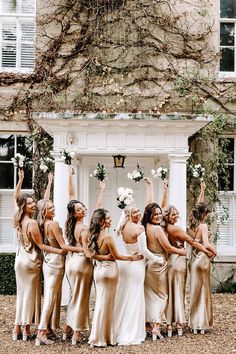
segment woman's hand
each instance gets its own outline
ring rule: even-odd
[[[145,181],[147,185],[152,185],[152,183],[153,183],[151,179],[147,177],[144,177],[144,181]]]
[[[60,255],[64,256],[67,255],[68,251],[65,249],[60,249]]]
[[[181,253],[182,256],[186,256],[187,254],[187,249],[183,248],[180,249]]]
[[[50,171],[48,174],[48,183],[50,183],[51,184],[53,180],[53,175]]]
[[[139,254],[135,254],[131,256],[131,260],[134,261],[142,260],[144,258],[143,255]]]
[[[24,177],[24,170],[22,169],[18,169],[18,176],[20,181],[23,181]]]

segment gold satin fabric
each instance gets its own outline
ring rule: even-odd
[[[91,260],[87,258],[84,254],[80,253],[69,252],[66,258],[66,262],[65,266],[67,279],[70,285],[71,293],[71,298],[67,308],[66,323],[69,326],[75,331],[80,331],[89,329],[89,301],[90,295],[93,276],[93,265]]]
[[[157,263],[150,260],[146,260],[146,268],[144,288],[145,292],[146,319],[146,322],[157,323],[161,323],[166,320],[166,314],[168,295],[168,290],[167,257],[167,253],[160,244],[157,239],[155,239],[156,243],[155,248],[155,252],[151,252],[158,256],[162,256],[164,260],[163,266]]]
[[[94,314],[93,316],[91,334],[90,333],[89,344],[100,347],[105,347],[108,345],[116,345],[116,339],[114,333],[114,309],[116,289],[118,277],[118,269],[117,265],[115,261],[95,261],[94,271],[94,275],[96,295]]]
[[[44,295],[43,306],[40,323],[38,329],[44,330],[48,328],[55,329],[59,328],[60,314],[61,299],[62,283],[64,272],[64,263],[65,257],[61,255],[52,253],[43,252],[43,264],[44,286]],[[55,238],[48,238],[48,244],[54,247],[59,248],[59,244]]]
[[[185,256],[181,256],[177,254],[170,254],[168,261],[168,286],[169,292],[167,310],[167,323],[171,324],[175,322],[180,323],[186,323],[185,310],[185,292],[187,272],[187,260]]]
[[[212,326],[213,322],[212,303],[211,298],[210,275],[210,259],[205,253],[195,250],[193,250],[191,259],[189,267],[190,271],[190,327],[193,329],[198,329],[205,330]]]
[[[16,254],[15,261],[16,287],[17,285],[16,309],[16,313],[15,324],[21,325],[34,324],[38,325],[40,319],[41,305],[41,253],[33,241],[33,239],[26,244],[20,243]]]

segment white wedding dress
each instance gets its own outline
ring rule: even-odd
[[[115,309],[115,334],[118,345],[136,345],[145,340],[145,305],[144,290],[145,268],[145,259],[138,261],[132,261],[128,262],[124,261],[117,261],[119,271],[119,275],[116,294]],[[118,240],[117,247],[122,254],[131,255],[139,251],[138,247],[138,243],[128,244]]]

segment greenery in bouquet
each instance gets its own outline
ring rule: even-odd
[[[55,164],[55,160],[53,158],[49,157],[44,157],[46,158],[42,158],[39,168],[45,173],[47,172],[49,173],[54,171]]]
[[[168,173],[168,169],[161,166],[162,167],[160,167],[157,169],[156,170],[154,169],[151,170],[151,173],[155,179],[158,178],[160,178],[165,181],[166,179],[167,181]]]
[[[127,175],[128,179],[134,180],[135,183],[136,181],[136,183],[143,179],[144,177],[144,171],[140,169],[139,164],[137,164],[137,168],[135,170],[134,169],[132,173],[128,173]]]
[[[203,168],[201,164],[195,164],[194,166],[190,165],[188,165],[187,172],[192,176],[190,177],[199,178],[201,182],[204,180],[205,172],[205,168]]]
[[[25,156],[20,154],[21,153],[16,153],[15,157],[10,159],[12,160],[10,161],[12,161],[14,166],[20,169],[23,169],[24,166],[25,168],[26,164],[26,160],[27,160]]]
[[[102,164],[98,162],[97,165],[96,169],[94,170],[92,174],[90,174],[90,177],[94,177],[100,181],[105,181],[103,180],[107,179],[107,175],[106,170],[103,164]]]
[[[71,165],[71,162],[74,157],[75,157],[75,153],[73,152],[69,149],[62,149],[64,150],[60,151],[61,159],[66,163],[64,164]]]
[[[117,191],[117,198],[118,204],[117,206],[121,209],[123,209],[128,205],[132,204],[134,202],[133,197],[133,190],[129,188],[120,187]]]

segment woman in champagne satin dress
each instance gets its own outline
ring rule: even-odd
[[[83,203],[75,199],[75,190],[73,180],[73,172],[70,168],[69,175],[69,195],[70,201],[67,206],[68,214],[66,222],[65,235],[69,245],[79,247],[80,251],[78,253],[72,252],[68,252],[66,259],[65,268],[67,279],[69,283],[71,292],[71,297],[67,307],[66,322],[63,335],[63,339],[66,339],[69,334],[73,331],[72,342],[74,346],[81,337],[80,332],[90,328],[89,317],[89,303],[91,288],[93,277],[93,265],[90,253],[87,246],[88,242],[88,228],[83,221],[86,214],[87,210]],[[100,192],[97,199],[96,205],[96,209],[100,207],[103,203],[103,196],[105,189],[105,183],[101,180],[99,183]],[[101,260],[108,260],[112,257],[100,256]],[[97,254],[96,259],[100,258]]]
[[[184,256],[186,255],[186,250],[177,248],[170,244],[167,236],[160,225],[162,218],[162,211],[160,207],[157,203],[151,203],[146,206],[142,220],[142,224],[145,228],[147,239],[147,245],[149,250],[155,255],[163,257],[164,261],[162,265],[159,264],[149,259],[146,262],[145,287],[146,322],[151,324],[152,330],[153,338],[157,337],[161,339],[163,338],[160,332],[160,325],[164,322],[166,322],[166,315],[168,296],[168,276],[167,269],[168,254],[178,254]]]
[[[44,252],[43,257],[44,292],[44,299],[40,323],[38,327],[38,332],[36,340],[36,345],[45,344],[51,344],[54,342],[47,338],[47,334],[53,336],[53,329],[59,328],[61,299],[61,290],[64,271],[65,255],[68,251],[75,252],[79,252],[80,248],[75,246],[65,245],[61,229],[58,223],[52,219],[55,215],[55,209],[52,201],[43,199],[38,202],[38,215],[37,220],[42,234],[44,238],[44,243],[50,247],[50,251]]]
[[[22,169],[19,169],[18,174],[19,178],[14,195],[16,213],[14,217],[14,225],[16,229],[18,238],[18,249],[16,253],[15,264],[17,294],[16,299],[16,311],[15,324],[13,332],[13,340],[17,340],[21,332],[21,326],[23,326],[23,334],[22,338],[25,342],[30,334],[30,325],[33,324],[38,325],[40,319],[41,305],[41,250],[49,249],[44,245],[37,222],[31,218],[36,211],[36,203],[34,197],[28,193],[21,193],[21,188],[24,177],[24,173]],[[45,192],[45,196],[50,195],[51,181],[49,176],[49,181]]]
[[[176,322],[177,334],[181,336],[183,333],[182,325],[186,323],[185,310],[185,292],[187,272],[187,258],[184,256],[176,254],[170,254],[168,261],[168,281],[169,293],[167,309],[168,336],[172,336],[172,324]],[[179,214],[177,210],[174,206],[170,205],[163,209],[163,226],[164,230],[168,236],[169,241],[171,245],[182,250],[184,247],[184,242],[187,242],[191,246],[209,255],[210,252],[201,244],[192,239],[181,227],[175,224],[178,220]]]
[[[96,295],[95,306],[90,337],[89,342],[91,346],[104,347],[110,345],[114,345],[117,343],[114,331],[114,309],[118,276],[118,269],[115,260],[116,259],[124,261],[133,261],[142,259],[142,256],[138,255],[123,256],[118,253],[112,236],[107,232],[111,224],[111,219],[107,210],[103,209],[97,209],[93,214],[91,220],[89,232],[90,232],[89,245],[89,249],[92,254],[105,255],[112,254],[113,260],[109,261],[101,261],[95,260],[94,269],[94,275]]]
[[[189,267],[190,271],[190,321],[189,319],[190,326],[193,330],[194,334],[196,334],[199,329],[202,334],[213,324],[213,320],[211,296],[210,278],[211,258],[203,252],[196,250],[192,250],[190,265]],[[199,202],[192,210],[192,212],[189,218],[189,226],[190,234],[195,241],[198,242],[211,252],[213,257],[216,256],[216,251],[209,241],[209,233],[208,228],[205,222],[208,216],[211,211],[207,204],[203,202]]]

